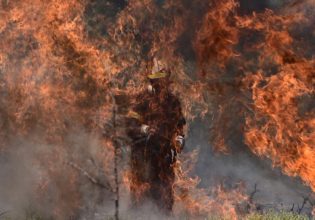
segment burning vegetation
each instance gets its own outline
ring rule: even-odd
[[[145,218],[203,219],[214,216],[229,219],[240,219],[270,210],[284,211],[311,216],[315,214],[315,33],[314,0],[286,1],[269,0],[255,3],[244,0],[74,0],[1,0],[0,7],[0,216],[9,216],[20,219],[30,210],[45,219],[64,219]],[[248,173],[260,180],[269,179],[276,189],[265,188],[264,194],[277,194],[267,204],[256,198],[261,183],[246,181]],[[290,196],[284,205],[276,190],[280,188]],[[234,172],[239,174],[242,164],[248,164],[241,172],[244,178],[232,178]]]

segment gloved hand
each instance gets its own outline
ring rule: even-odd
[[[141,133],[147,136],[152,135],[155,133],[156,133],[156,129],[153,127],[151,127],[145,124],[142,124],[141,127]]]
[[[185,142],[184,136],[180,135],[178,135],[178,137],[177,135],[175,139],[176,145],[179,149],[180,151],[184,148]]]
[[[151,128],[147,125],[143,124],[141,125],[141,129],[140,129],[142,134],[147,135],[149,134],[149,129]]]

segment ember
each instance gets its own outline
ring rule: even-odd
[[[52,219],[101,219],[108,218],[123,219],[127,217],[148,219],[152,215],[157,218],[192,219],[217,218],[238,219],[257,213],[286,211],[311,217],[315,211],[315,44],[315,31],[314,0],[288,1],[270,0],[258,3],[246,0],[79,0],[22,0],[1,0],[0,7],[0,215],[22,220],[29,215]]]

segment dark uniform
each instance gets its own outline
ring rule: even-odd
[[[173,186],[175,175],[173,166],[176,161],[176,156],[182,149],[184,145],[184,137],[183,128],[185,124],[185,120],[182,113],[179,100],[168,90],[168,79],[151,79],[152,88],[151,92],[146,91],[138,95],[135,100],[134,105],[127,118],[127,135],[132,139],[131,150],[131,170],[132,176],[131,185],[132,199],[135,205],[137,205],[146,198],[153,200],[159,208],[167,212],[171,212],[174,201],[173,192]]]

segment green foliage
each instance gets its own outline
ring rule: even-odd
[[[255,213],[251,214],[244,219],[246,220],[309,220],[309,218],[307,216],[301,215],[295,213],[289,212],[275,212],[272,211],[262,214]]]
[[[310,220],[310,218],[304,215],[296,214],[298,213],[286,212],[282,212],[268,211],[270,212],[262,213],[252,213],[246,216],[247,217],[240,218],[240,220]],[[220,216],[210,215],[212,216],[208,216],[207,220],[229,220],[233,219],[233,218],[225,216],[224,217]],[[314,220],[315,220],[315,218],[313,219]]]
[[[289,212],[280,212],[270,211],[266,213],[252,213],[245,217],[240,219],[241,220],[310,220],[310,218],[304,215],[300,215],[295,213]],[[22,220],[47,220],[34,212],[29,210],[25,212],[25,216]],[[233,219],[232,217],[224,216],[225,217],[213,215],[208,217],[206,220],[229,220]],[[21,220],[19,219],[11,218],[9,217],[1,216],[0,219],[3,220]],[[129,218],[122,216],[120,216],[122,220],[129,220]],[[106,220],[114,220],[114,219],[113,215],[112,217],[107,217]],[[179,218],[181,219],[185,219],[186,218]],[[192,218],[188,218],[186,219],[191,219]],[[312,219],[315,220],[315,218]]]

